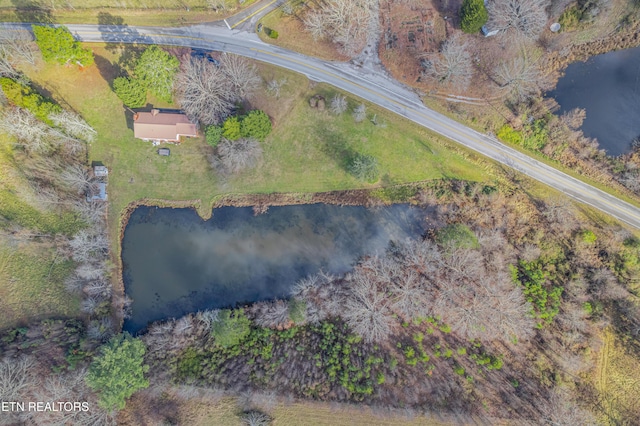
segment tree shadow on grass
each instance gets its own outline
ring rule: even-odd
[[[51,13],[51,9],[36,1],[28,0],[12,0],[16,17],[18,21],[23,22],[51,24],[55,22],[55,21]]]
[[[357,154],[349,145],[349,143],[340,132],[327,127],[320,123],[317,123],[314,133],[320,137],[323,143],[321,147],[322,152],[335,162],[341,168],[349,174],[349,166]]]
[[[106,12],[100,12],[98,15],[98,29],[102,35],[102,39],[106,44],[106,50],[112,53],[120,53],[117,64],[120,68],[122,73],[132,71],[136,61],[142,51],[146,48],[146,44],[152,41],[151,37],[141,35],[136,29],[130,27],[124,22],[124,18],[110,14]]]

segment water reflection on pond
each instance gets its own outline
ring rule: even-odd
[[[211,219],[205,222],[192,209],[166,209],[151,207],[140,207],[133,212],[125,231],[122,252],[126,293],[133,299],[132,317],[125,321],[124,329],[133,332],[139,331],[152,321],[206,309],[234,306],[238,304],[286,296],[297,280],[321,269],[333,273],[345,273],[360,256],[384,251],[390,240],[402,240],[408,237],[416,238],[424,232],[427,214],[424,209],[401,205],[371,209],[355,206],[343,207],[323,204],[270,207],[266,214],[254,216],[251,208],[223,207],[215,210]]]
[[[563,78],[559,80],[555,89],[547,95],[556,99],[560,106],[559,114],[577,108],[584,108],[587,114],[582,129],[586,136],[598,139],[601,148],[605,149],[609,155],[619,155],[629,151],[631,142],[640,135],[640,48],[633,48],[595,56],[584,62],[577,62],[569,65]]]

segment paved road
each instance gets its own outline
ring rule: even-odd
[[[228,29],[239,29],[252,32],[259,19],[287,1],[288,0],[260,0],[238,13],[228,18],[224,21]]]
[[[556,189],[577,200],[600,210],[635,228],[640,228],[640,209],[540,162],[505,145],[492,138],[471,129],[443,115],[424,107],[418,96],[401,84],[377,71],[357,67],[351,64],[323,61],[263,43],[255,34],[214,25],[201,25],[179,28],[133,27],[85,25],[67,25],[80,41],[94,42],[152,43],[202,48],[238,54],[286,68],[305,75],[314,81],[325,82],[393,112],[499,162],[504,164]]]

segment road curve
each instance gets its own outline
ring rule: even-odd
[[[577,200],[600,210],[633,227],[640,229],[640,209],[505,145],[493,138],[478,132],[424,106],[416,94],[394,80],[378,72],[358,68],[350,64],[324,61],[264,43],[254,34],[230,29],[217,23],[178,28],[138,27],[103,25],[66,25],[77,39],[86,42],[98,42],[160,44],[201,48],[237,54],[282,67],[305,75],[312,80],[327,83],[393,112],[520,172],[564,193]],[[3,24],[4,28],[17,27],[30,27],[30,24]]]

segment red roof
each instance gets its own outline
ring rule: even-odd
[[[134,137],[146,140],[179,141],[179,136],[193,137],[197,136],[197,130],[196,125],[189,120],[185,114],[179,113],[171,113],[163,112],[154,109],[150,112],[139,112],[134,114]]]

